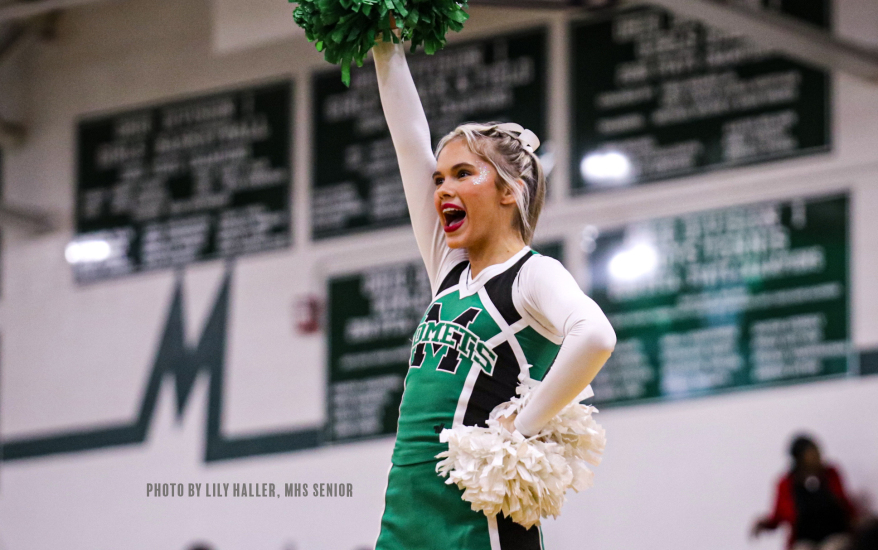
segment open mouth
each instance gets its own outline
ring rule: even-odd
[[[461,227],[466,217],[466,211],[457,206],[449,203],[443,205],[444,229],[446,233],[449,233],[455,231]]]

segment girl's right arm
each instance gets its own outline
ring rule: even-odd
[[[433,174],[436,168],[436,161],[432,151],[431,136],[427,120],[405,58],[404,45],[378,41],[373,48],[373,52],[381,102],[396,152],[409,212],[417,244],[426,267],[434,295],[446,271],[458,262],[463,251],[453,250],[447,246],[433,198],[434,191]]]
[[[533,321],[563,339],[556,358],[528,404],[524,406],[514,421],[514,427],[526,437],[539,432],[545,424],[576,398],[591,382],[610,356],[616,346],[616,335],[609,321],[599,306],[580,289],[578,283],[559,261],[546,256],[538,256],[528,261],[521,269],[517,282],[521,307]]]

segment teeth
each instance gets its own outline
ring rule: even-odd
[[[445,208],[444,210],[443,208],[443,213],[458,212],[462,212],[463,210],[455,208]]]

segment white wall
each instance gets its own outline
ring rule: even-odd
[[[129,421],[135,417],[173,291],[173,273],[156,272],[85,287],[76,287],[62,253],[73,232],[75,121],[82,115],[115,110],[275,77],[295,78],[294,189],[294,247],[241,259],[234,271],[222,431],[230,437],[322,423],[325,353],[323,336],[300,336],[293,331],[292,303],[305,292],[323,292],[326,276],[375,263],[418,258],[408,227],[316,243],[308,242],[310,123],[309,73],[326,65],[303,38],[285,37],[272,26],[267,40],[234,38],[236,30],[211,26],[212,6],[205,0],[127,0],[74,9],[61,18],[57,39],[31,50],[0,75],[0,109],[25,121],[31,133],[26,147],[7,152],[5,197],[12,203],[50,210],[60,221],[61,229],[38,238],[13,230],[4,231],[0,308],[0,434],[7,439]],[[393,438],[307,451],[204,464],[203,453],[207,384],[201,378],[180,425],[174,422],[173,387],[165,384],[146,444],[0,463],[0,549],[182,548],[197,539],[211,540],[218,549],[254,548],[351,550],[374,543]],[[612,409],[599,414],[610,438],[605,461],[597,470],[596,488],[572,497],[560,520],[546,522],[545,537],[549,549],[596,548],[635,550],[778,548],[780,534],[752,543],[745,538],[751,519],[768,507],[772,482],[785,466],[784,448],[791,432],[806,427],[820,435],[830,458],[838,458],[854,492],[878,493],[878,381],[877,377],[816,383],[677,402]],[[878,153],[878,86],[837,74],[834,83],[834,149],[830,154],[722,172],[613,193],[571,199],[565,196],[567,163],[562,146],[555,183],[559,188],[540,223],[538,238],[560,237],[566,240],[569,268],[584,279],[578,233],[585,223],[605,227],[629,221],[767,199],[849,190],[853,197],[852,336],[859,349],[878,347]],[[353,482],[353,499],[146,499],[147,482],[298,482]],[[565,63],[565,16],[531,12],[474,10],[472,21],[455,40],[544,22],[552,27],[551,140],[563,144],[567,136]],[[223,275],[223,262],[207,262],[185,270],[186,335],[197,339]],[[872,0],[850,0],[838,20],[842,31],[868,41],[878,40],[878,21],[864,22]],[[227,10],[216,17],[223,26],[239,17]],[[213,53],[223,35],[230,53]],[[240,29],[259,28],[240,15]],[[238,45],[268,43],[245,50]]]

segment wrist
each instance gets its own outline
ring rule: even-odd
[[[526,437],[530,437],[531,436],[530,432],[523,430],[520,425],[518,416],[516,416],[516,417],[513,421],[513,425],[516,430],[520,433]]]
[[[386,42],[379,36],[376,41],[372,48],[374,53],[381,55],[381,54],[388,55],[392,50],[394,45],[391,41]]]

